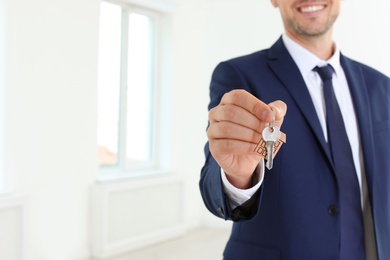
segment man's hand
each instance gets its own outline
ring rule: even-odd
[[[219,105],[210,110],[209,115],[209,120],[210,124],[207,134],[209,141],[210,150],[214,158],[225,172],[230,182],[236,187],[242,189],[246,189],[252,187],[252,175],[256,167],[262,158],[258,153],[254,152],[255,147],[261,139],[261,133],[266,124],[272,122],[280,128],[282,124],[287,108],[286,104],[281,101],[275,101],[267,105],[249,93],[243,90],[233,90],[223,96]]]

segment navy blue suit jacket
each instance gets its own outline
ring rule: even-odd
[[[235,89],[245,89],[266,103],[281,99],[287,104],[288,110],[281,129],[287,136],[287,143],[283,145],[275,159],[273,169],[266,172],[263,184],[260,189],[250,201],[235,210],[231,210],[222,186],[220,175],[220,168],[212,156],[206,143],[205,150],[206,162],[201,172],[200,189],[206,207],[217,216],[234,221],[232,232],[224,253],[224,259],[250,259],[327,260],[338,259],[340,226],[339,217],[335,208],[338,204],[338,188],[327,145],[313,104],[307,88],[298,68],[280,38],[271,48],[221,63],[216,68],[212,77],[209,109],[219,104],[221,98],[225,93]],[[390,79],[376,70],[341,55],[340,62],[345,72],[352,96],[359,127],[360,139],[364,155],[364,161],[375,229],[379,260],[390,260]]]

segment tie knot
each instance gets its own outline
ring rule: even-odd
[[[322,67],[318,67],[318,66],[314,68],[314,72],[315,71],[318,73],[322,80],[324,82],[328,80],[331,80],[333,75],[333,70],[332,66],[328,64],[328,65]]]

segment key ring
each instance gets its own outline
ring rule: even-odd
[[[272,115],[273,113],[272,120],[268,123],[268,127],[269,127],[271,132],[273,132],[274,128],[275,118],[275,113],[272,107],[271,106]]]

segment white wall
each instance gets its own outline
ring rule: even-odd
[[[341,2],[343,9],[336,27],[335,38],[344,54],[357,60],[367,64],[390,76],[390,49],[387,47],[390,46],[390,2],[385,0],[380,0],[369,3],[364,0],[345,0]]]
[[[4,191],[8,188],[5,186],[7,177],[4,172],[5,170],[4,159],[5,161],[5,152],[4,143],[5,135],[4,131],[5,119],[6,112],[5,111],[6,107],[5,104],[6,96],[5,98],[6,82],[6,61],[4,57],[6,56],[6,31],[7,27],[6,25],[7,21],[6,10],[6,5],[4,0],[0,0],[0,105],[0,164],[0,173],[4,173],[0,175],[0,191]]]
[[[98,18],[99,0],[69,0],[65,1],[39,0],[35,1],[7,0],[7,55],[6,124],[5,133],[6,137],[5,156],[7,174],[13,176],[13,192],[25,194],[28,202],[27,233],[27,252],[31,260],[73,260],[85,258],[89,255],[89,188],[94,181],[97,171],[96,162],[96,101]]]
[[[26,244],[29,260],[85,260],[90,253],[89,222],[90,188],[93,184],[97,173],[95,153],[96,147],[96,84],[97,78],[98,0],[38,0],[34,1],[18,0],[4,0],[7,6],[7,51],[6,64],[7,68],[6,89],[5,167],[8,175],[13,176],[14,193],[26,194],[28,209],[26,224],[28,228]],[[198,188],[199,173],[203,163],[203,146],[206,140],[208,87],[212,70],[219,61],[268,47],[279,37],[283,30],[278,11],[272,7],[269,1],[248,0],[171,0],[178,5],[172,19],[173,51],[172,55],[173,75],[172,85],[173,153],[173,171],[185,178],[185,225],[190,228],[202,225],[224,226],[229,224],[210,215],[202,204]],[[365,0],[342,1],[343,13],[338,22],[335,35],[338,43],[345,54],[361,60],[390,75],[390,15],[390,5],[388,0],[377,0],[375,4],[369,6]]]

